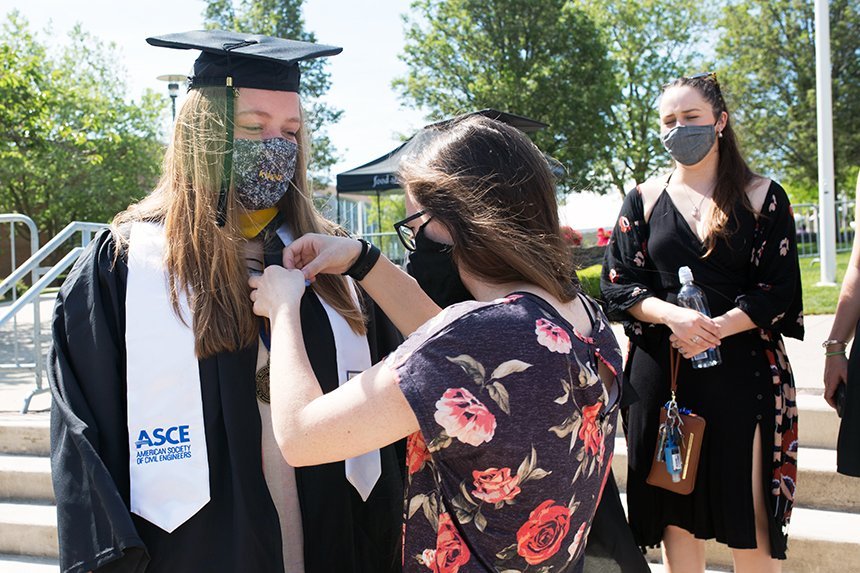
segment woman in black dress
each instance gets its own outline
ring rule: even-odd
[[[705,571],[703,539],[714,538],[732,548],[736,571],[779,571],[786,547],[786,531],[793,503],[796,474],[797,414],[793,379],[781,336],[803,336],[801,290],[793,219],[788,198],[779,184],[753,174],[740,155],[719,85],[713,73],[678,79],[666,86],[660,101],[661,137],[676,164],[673,172],[642,183],[626,197],[606,255],[601,284],[611,317],[624,321],[631,344],[625,371],[642,400],[631,406],[626,417],[629,457],[628,494],[630,524],[641,546],[664,545],[664,561],[672,571]],[[677,348],[686,359],[718,345],[722,355],[722,365],[694,371],[689,360],[682,360],[678,380],[678,403],[704,418],[708,423],[694,492],[685,496],[645,484],[656,446],[659,410],[669,398],[669,346]],[[687,265],[707,297],[713,319],[676,305],[680,285],[677,270]]]

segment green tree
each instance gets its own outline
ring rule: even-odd
[[[562,184],[568,189],[583,186],[591,173],[596,151],[608,143],[607,122],[615,92],[611,66],[596,26],[582,10],[566,0],[416,0],[411,4],[412,13],[406,17],[406,44],[401,58],[408,66],[407,76],[396,79],[394,85],[408,105],[428,110],[431,120],[485,108],[493,108],[533,118],[551,125],[535,135],[534,140],[541,149],[559,160],[569,173]]]
[[[20,212],[33,218],[43,236],[52,236],[72,220],[109,221],[113,215],[151,190],[157,181],[163,148],[159,138],[162,120],[167,109],[163,98],[149,92],[138,102],[126,101],[122,70],[115,63],[120,60],[114,49],[76,27],[70,34],[68,43],[52,51],[31,31],[27,22],[16,12],[10,12],[0,28],[0,64],[4,72],[0,76],[0,210]]]
[[[243,0],[236,2],[229,0],[207,0],[204,15],[206,27],[261,34],[310,42],[316,42],[315,34],[306,30],[302,12],[303,0]],[[302,63],[302,101],[306,114],[306,128],[311,135],[311,173],[314,186],[321,189],[330,181],[329,170],[339,159],[335,148],[325,130],[325,126],[338,122],[343,112],[325,104],[319,99],[328,91],[331,82],[325,58]]]
[[[628,185],[634,182],[642,182],[668,163],[668,157],[659,139],[659,118],[657,103],[663,85],[674,78],[702,71],[703,56],[698,49],[707,33],[712,12],[698,0],[579,0],[578,4],[588,13],[603,33],[614,68],[616,88],[615,102],[608,116],[610,144],[595,151],[599,153],[597,178],[609,183],[623,196]]]
[[[722,83],[729,98],[738,104],[735,111],[743,143],[755,167],[781,178],[796,201],[812,200],[817,203],[817,139],[814,5],[810,0],[741,0],[730,3],[724,10],[721,23],[724,30],[717,47]],[[860,159],[860,4],[855,0],[830,0],[833,115],[833,134],[837,190],[848,195],[853,188]]]

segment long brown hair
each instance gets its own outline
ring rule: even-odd
[[[711,106],[715,119],[719,119],[722,112],[726,112],[727,118],[721,137],[717,139],[719,155],[713,199],[715,208],[711,210],[705,226],[706,238],[705,242],[706,256],[712,252],[718,239],[725,239],[730,231],[728,222],[735,219],[737,215],[735,211],[738,204],[747,211],[754,212],[746,191],[756,174],[749,168],[741,153],[737,137],[732,127],[731,118],[719,84],[714,73],[690,78],[686,77],[677,78],[663,87],[663,93],[674,87],[688,86],[694,88]]]
[[[541,287],[563,302],[573,299],[579,289],[569,251],[560,233],[554,180],[545,157],[523,133],[508,125],[482,116],[473,116],[436,128],[441,131],[432,145],[417,158],[404,161],[398,177],[411,196],[449,231],[453,239],[452,255],[457,265],[483,280],[496,284],[524,281]]]
[[[243,209],[230,190],[227,203],[227,220],[224,228],[216,225],[217,203],[223,175],[223,158],[226,140],[226,94],[224,88],[200,88],[191,91],[176,119],[173,137],[166,151],[161,179],[153,193],[114,217],[112,227],[119,257],[127,245],[129,224],[139,221],[164,223],[166,242],[165,264],[168,272],[170,296],[175,311],[180,318],[179,293],[187,295],[192,312],[196,354],[201,359],[222,352],[232,352],[251,345],[258,337],[258,320],[253,314],[249,297],[248,274],[243,252],[244,241],[239,230],[238,218]],[[308,137],[301,128],[298,135],[300,152],[291,189],[278,205],[295,237],[310,232],[335,233],[337,228],[315,211],[306,180]],[[347,320],[354,331],[363,334],[366,330],[363,314],[352,298],[347,281],[341,276],[324,276],[315,281],[314,290]]]

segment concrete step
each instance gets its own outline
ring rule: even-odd
[[[0,453],[7,454],[19,454],[35,456],[50,456],[49,414],[46,412],[21,415],[16,413],[0,413]]]
[[[39,558],[33,557],[10,555],[0,555],[0,573],[57,573],[59,566],[58,560],[53,559]]]
[[[668,570],[662,563],[658,562],[650,563],[649,561],[649,567],[652,573],[664,573]],[[733,570],[728,568],[717,568],[709,566],[704,573],[721,573]],[[0,573],[2,573],[2,569],[0,569]]]
[[[17,501],[28,500],[50,503],[54,503],[54,495],[52,486],[50,461],[48,457],[0,454],[0,499]]]
[[[799,441],[804,447],[831,449],[836,449],[840,420],[833,409],[827,404],[822,395],[799,393],[797,397],[799,426]]]
[[[783,568],[784,573],[828,573],[860,571],[860,514],[795,508],[789,528],[789,540],[788,557]],[[728,568],[732,563],[731,550],[727,547],[710,540],[706,545],[706,558],[708,563]]]
[[[23,556],[44,557],[58,559],[58,545],[56,508],[51,505],[1,502],[0,507],[0,554],[7,554]]]
[[[794,508],[789,529],[789,542],[788,557],[783,566],[783,573],[839,573],[860,571],[860,514],[799,508]],[[711,539],[705,543],[707,568],[717,570],[723,569],[732,570],[732,554],[731,549]],[[649,550],[649,560],[660,561],[660,555],[658,550]],[[621,494],[622,502],[626,509],[626,494]]]

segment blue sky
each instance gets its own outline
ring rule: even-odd
[[[392,79],[405,73],[406,67],[397,58],[403,46],[402,14],[408,11],[410,0],[306,0],[304,11],[306,28],[314,32],[320,42],[342,46],[345,52],[329,60],[333,86],[325,99],[332,105],[345,111],[342,120],[328,129],[342,159],[333,169],[331,175],[359,165],[386,153],[398,144],[400,134],[409,134],[424,125],[423,113],[403,108],[391,86]],[[147,36],[202,28],[203,1],[197,0],[143,0],[131,2],[111,0],[0,0],[0,12],[3,16],[13,9],[19,10],[37,31],[51,25],[51,36],[61,40],[76,22],[102,40],[116,43],[122,58],[130,97],[137,98],[147,87],[167,94],[166,84],[155,79],[158,75],[188,72],[196,56],[193,52],[152,48],[144,41]]]

